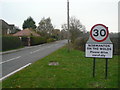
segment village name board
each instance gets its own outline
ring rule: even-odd
[[[113,56],[113,45],[109,38],[109,34],[108,27],[104,26],[106,25],[101,24],[97,24],[93,26],[90,32],[90,35],[89,39],[86,44],[86,57],[101,58],[112,58]]]
[[[113,45],[111,44],[86,44],[86,57],[90,57],[99,58],[112,58],[112,50],[113,52],[112,48],[113,50]]]

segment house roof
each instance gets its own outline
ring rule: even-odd
[[[30,35],[35,36],[41,36],[32,30],[27,28],[27,29],[22,30],[12,35],[15,36],[32,36]]]
[[[9,24],[3,20],[1,18],[0,20],[0,24],[3,29],[8,29],[9,28]]]

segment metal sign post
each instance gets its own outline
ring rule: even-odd
[[[97,24],[93,26],[90,32],[90,36],[86,44],[86,49],[85,47],[86,53],[85,52],[86,56],[86,57],[90,57],[94,58],[93,63],[93,77],[95,77],[95,71],[96,65],[95,67],[96,60],[94,59],[99,58],[105,58],[106,60],[105,76],[106,80],[107,79],[108,75],[108,58],[112,58],[113,56],[113,45],[110,39],[109,38],[109,34],[108,27],[104,26],[106,25],[101,24]]]
[[[108,75],[108,59],[106,57],[106,64],[105,75],[105,79],[107,79]]]
[[[93,64],[93,77],[95,77],[95,66],[96,62],[94,57]]]

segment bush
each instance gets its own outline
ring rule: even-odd
[[[30,38],[30,42],[32,46],[35,45],[37,45],[42,44],[47,42],[47,39],[44,37],[37,37],[31,36]]]
[[[50,39],[47,39],[47,43],[55,41],[56,40],[52,38],[48,38]]]
[[[77,38],[73,44],[73,47],[78,50],[85,51],[85,45],[88,39],[89,38],[80,37],[78,38]]]
[[[117,37],[113,37],[111,38],[110,38],[113,44],[113,53],[114,55],[118,55],[120,51],[120,48],[117,47],[120,46],[120,42]]]
[[[23,45],[21,41],[18,37],[10,36],[2,36],[2,51],[11,50],[11,49],[15,49],[23,47]]]

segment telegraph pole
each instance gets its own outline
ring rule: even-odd
[[[69,0],[67,0],[67,22],[68,34],[68,52],[70,52],[70,44],[69,37],[70,39],[69,35],[70,37],[69,28]]]

